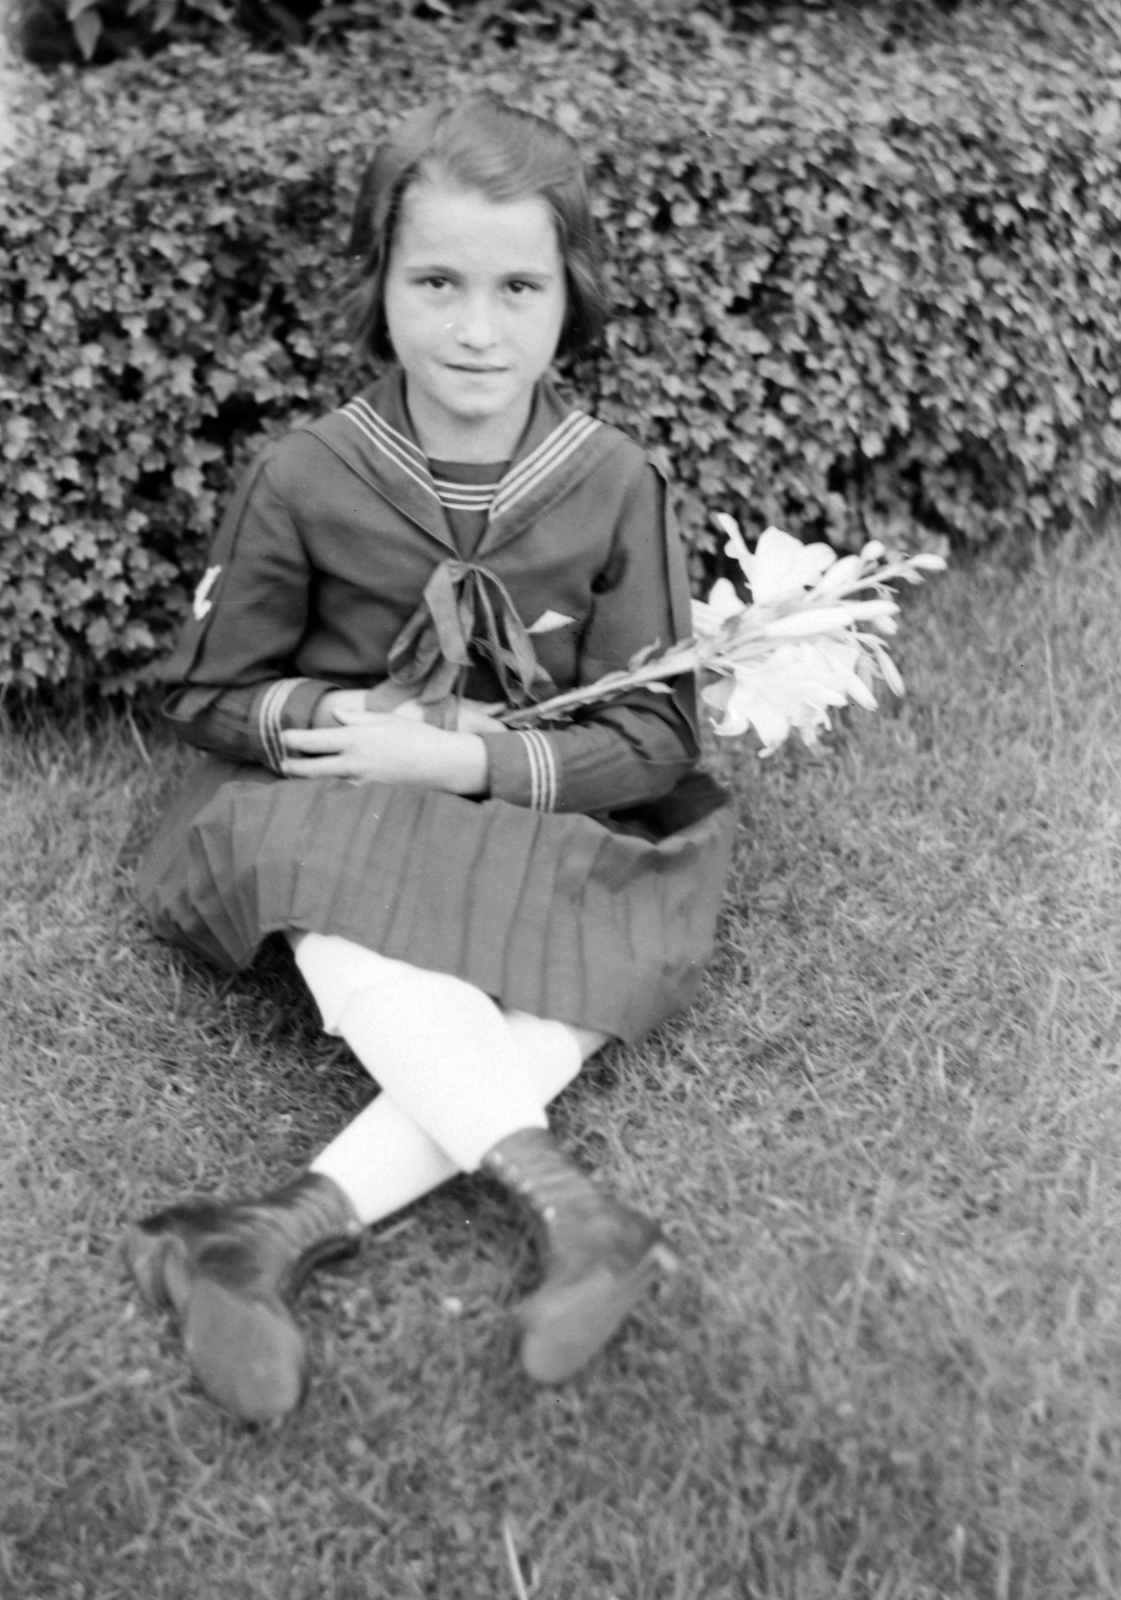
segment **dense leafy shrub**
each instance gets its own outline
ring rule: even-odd
[[[707,512],[719,505],[758,530],[769,520],[844,544],[921,527],[962,542],[1042,534],[1101,501],[1121,473],[1118,224],[1121,48],[1040,41],[989,12],[951,44],[885,52],[883,31],[820,28],[732,45],[702,18],[694,37],[595,31],[511,55],[479,39],[475,59],[447,60],[385,41],[376,58],[202,54],[191,49],[73,79],[38,107],[31,150],[7,175],[0,197],[0,677],[21,686],[91,673],[110,686],[142,679],[174,630],[230,478],[259,438],[329,404],[354,383],[335,314],[348,209],[363,157],[386,123],[423,98],[486,83],[571,128],[591,154],[617,307],[607,358],[575,377],[602,414],[631,428],[672,461],[694,552],[711,544]]]
[[[568,36],[588,23],[610,26],[626,23],[688,31],[695,16],[707,17],[738,33],[802,22],[806,15],[828,10],[840,16],[871,13],[895,36],[925,40],[942,18],[975,0],[8,0],[8,31],[20,56],[39,64],[54,65],[67,61],[98,64],[136,53],[151,54],[184,37],[219,47],[229,38],[247,37],[262,45],[325,44],[363,32],[396,29],[414,19],[489,36],[509,49],[531,38]],[[1051,6],[1052,0],[1011,0],[1019,9]],[[1110,0],[1068,0],[1076,9],[1108,4]]]
[[[19,53],[31,61],[52,66],[67,61],[99,64],[125,55],[154,52],[186,36],[219,47],[227,37],[247,37],[263,45],[319,44],[360,32],[398,31],[413,21],[490,35],[506,46],[531,38],[577,30],[584,21],[610,22],[619,16],[661,25],[692,9],[678,0],[10,0],[9,30]],[[733,26],[799,12],[801,0],[706,0],[714,13]],[[877,4],[955,4],[958,0],[870,0]]]

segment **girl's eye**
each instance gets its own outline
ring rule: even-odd
[[[538,285],[532,282],[524,280],[511,280],[508,285],[508,291],[516,297],[521,297],[536,290]]]
[[[449,278],[440,274],[431,274],[421,280],[422,284],[426,287],[441,289],[449,283]]]

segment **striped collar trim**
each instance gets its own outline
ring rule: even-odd
[[[574,455],[601,425],[598,420],[580,411],[572,411],[525,458],[518,462],[497,487],[488,485],[477,486],[434,482],[423,452],[413,441],[389,424],[360,396],[340,407],[340,414],[348,420],[401,471],[429,494],[445,504],[453,504],[458,508],[489,509],[492,520],[510,511]],[[480,488],[488,491],[488,499],[475,498],[472,492]],[[454,490],[454,502],[445,497]]]
[[[443,479],[435,479],[434,484],[441,503],[447,507],[458,509],[487,510],[496,496],[497,483],[474,485]]]
[[[439,498],[424,456],[419,447],[384,420],[362,397],[356,397],[341,408],[341,414],[356,426],[366,439],[377,447],[402,471],[429,494]]]
[[[505,514],[572,456],[601,425],[597,420],[580,411],[573,411],[502,480],[495,495],[491,510],[492,519]]]

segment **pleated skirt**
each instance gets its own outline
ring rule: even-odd
[[[706,773],[692,773],[664,800],[609,817],[539,812],[493,799],[475,800],[431,790],[337,779],[285,780],[260,767],[207,756],[164,820],[141,861],[136,888],[157,933],[235,971],[249,966],[265,937],[288,929],[341,935],[379,953],[463,978],[506,1006],[633,1040],[692,1000],[710,952],[732,842],[734,815],[726,794]]]

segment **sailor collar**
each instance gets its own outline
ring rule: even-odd
[[[403,373],[395,368],[352,400],[319,421],[306,425],[339,459],[407,517],[451,552],[457,548],[428,463],[410,424],[404,400]],[[491,501],[487,525],[474,556],[478,560],[514,539],[596,468],[619,445],[620,435],[581,410],[566,405],[550,384],[540,381],[535,390],[529,421],[517,450]]]

